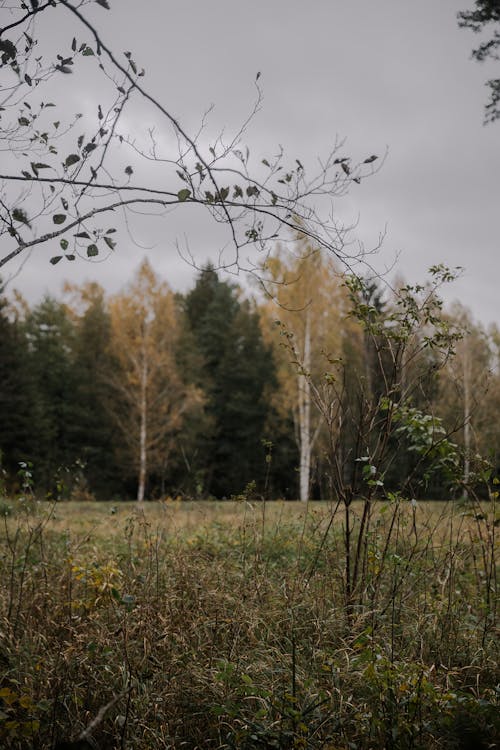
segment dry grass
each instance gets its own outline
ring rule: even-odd
[[[138,512],[134,504],[59,504],[52,513],[40,507],[8,517],[1,546],[0,659],[4,675],[0,690],[0,734],[6,748],[52,748],[57,741],[78,737],[106,704],[116,697],[91,734],[101,748],[322,748],[381,749],[496,747],[498,682],[494,519],[492,506],[465,512],[458,506],[422,502],[417,509],[377,505],[363,555],[363,574],[354,600],[346,604],[341,513],[330,523],[332,508],[329,504],[253,503],[245,501],[218,503],[148,503]]]
[[[39,510],[47,512],[48,520],[45,528],[53,532],[82,536],[91,535],[94,540],[121,538],[130,519],[139,513],[151,526],[172,537],[176,537],[212,531],[214,527],[236,530],[265,528],[267,534],[279,533],[280,528],[292,525],[298,529],[304,528],[324,529],[335,510],[334,528],[341,526],[344,520],[341,508],[329,502],[314,502],[308,503],[276,501],[263,503],[244,500],[238,501],[185,501],[168,499],[163,501],[143,503],[140,507],[136,502],[123,502],[115,504],[100,502],[62,502],[52,506],[45,503],[39,503]],[[400,508],[407,524],[415,522],[418,534],[431,533],[433,543],[441,542],[449,537],[451,521],[454,525],[453,534],[466,537],[477,529],[473,511],[465,514],[463,506],[455,502],[427,501],[418,503],[415,514],[409,501]],[[374,522],[387,515],[387,505],[380,503],[374,505]],[[352,504],[353,515],[359,520],[362,513],[363,503],[359,501]],[[6,517],[11,526],[17,524],[17,517]]]

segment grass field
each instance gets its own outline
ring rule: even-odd
[[[26,501],[24,509],[8,503],[0,546],[1,599],[0,604],[0,747],[47,748],[81,737],[81,747],[118,748],[288,748],[363,749],[490,748],[499,747],[499,691],[495,511],[492,502],[481,508],[439,503],[375,505],[370,511],[370,524],[357,545],[364,505],[355,503],[350,510],[350,536],[346,539],[344,511],[326,503],[255,503],[231,502],[130,504],[63,503],[52,506]],[[354,586],[348,587],[357,554],[359,566]]]

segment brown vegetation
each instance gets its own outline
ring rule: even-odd
[[[2,581],[0,655],[2,666],[0,729],[3,746],[18,748],[52,748],[56,742],[80,740],[97,716],[90,738],[100,748],[432,748],[496,747],[499,729],[497,707],[498,666],[495,636],[494,503],[478,507],[431,503],[377,505],[366,546],[355,605],[345,607],[342,521],[329,504],[254,503],[244,496],[235,503],[158,503],[138,511],[130,505],[71,504],[25,509],[6,518],[0,560]],[[353,515],[359,524],[361,506],[353,505]]]

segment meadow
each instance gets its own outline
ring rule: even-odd
[[[419,502],[374,503],[360,549],[354,547],[365,505],[355,502],[350,509],[351,535],[346,538],[344,509],[328,503],[253,502],[246,497],[230,502],[103,503],[39,503],[33,499],[4,501],[0,550],[0,746],[8,748],[198,748],[376,750],[497,748],[500,738],[496,552],[497,513],[494,500],[483,504]],[[360,565],[355,585],[348,592],[345,573],[356,557]]]

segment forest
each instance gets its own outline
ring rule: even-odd
[[[260,275],[246,292],[209,265],[199,271],[194,288],[179,295],[144,260],[127,287],[115,295],[107,294],[97,283],[67,284],[60,298],[48,296],[32,308],[19,297],[2,298],[0,312],[0,443],[4,487],[17,491],[20,467],[30,466],[37,495],[59,500],[188,499],[233,498],[245,492],[259,499],[327,499],[363,496],[368,487],[375,497],[399,492],[412,497],[433,499],[457,497],[489,484],[498,464],[500,437],[498,422],[490,417],[500,408],[499,332],[495,325],[486,330],[458,302],[445,311],[439,295],[441,285],[452,282],[454,273],[440,266],[431,269],[430,281],[419,286],[342,274],[333,261],[299,236],[290,247],[278,246]]]
[[[499,747],[498,550],[500,462],[500,329],[483,325],[488,294],[496,317],[495,156],[499,150],[471,125],[472,89],[460,57],[466,48],[447,38],[453,25],[482,35],[472,58],[496,62],[500,42],[498,0],[477,0],[468,12],[449,3],[373,4],[275,2],[260,10],[249,4],[179,4],[102,0],[0,0],[0,68],[3,80],[0,107],[0,581],[0,747],[23,750],[492,750]],[[397,277],[383,247],[397,235],[398,216],[406,231],[390,244],[418,257]],[[477,311],[451,299],[462,266],[477,266],[466,280]],[[490,124],[500,118],[500,80],[493,71],[484,116]],[[197,273],[186,292],[175,257],[189,260]],[[258,126],[265,82],[269,116]],[[358,215],[372,214],[370,240]],[[352,145],[335,134],[337,126],[353,134]],[[380,230],[388,213],[396,218],[391,231]],[[44,284],[62,292],[38,297]],[[414,270],[434,263],[422,279]],[[15,291],[31,274],[34,284]]]

